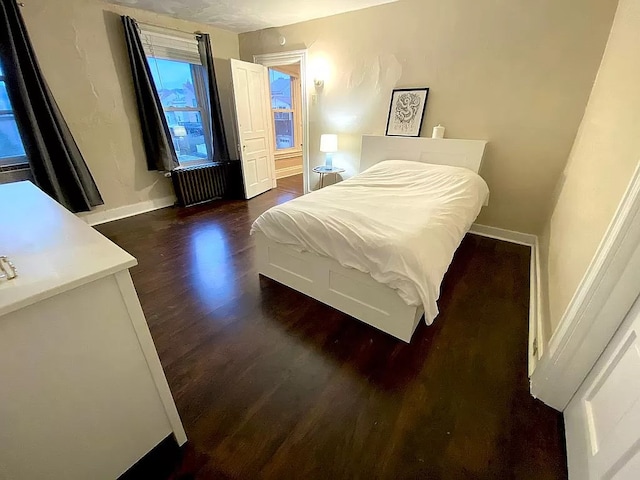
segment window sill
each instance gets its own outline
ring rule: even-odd
[[[280,152],[275,152],[274,156],[276,160],[294,158],[302,155],[302,149],[294,149],[292,150],[288,150]]]
[[[202,159],[200,160],[196,160],[179,162],[179,167],[178,165],[177,169],[184,169],[188,168],[195,167],[210,165],[214,163],[212,160],[206,159]]]
[[[24,169],[30,168],[28,161],[26,157],[12,157],[8,158],[7,157],[3,158],[0,158],[0,172],[8,171]]]
[[[10,183],[24,181],[33,181],[33,176],[31,170],[28,166],[23,165],[22,168],[6,169],[2,169],[0,166],[0,184]]]

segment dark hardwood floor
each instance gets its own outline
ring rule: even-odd
[[[408,345],[266,278],[259,278],[253,266],[253,242],[248,233],[252,221],[267,208],[301,194],[301,177],[279,180],[279,187],[249,201],[225,201],[186,209],[168,208],[102,225],[99,230],[139,259],[139,266],[132,269],[132,276],[189,439],[180,456],[157,469],[157,478],[389,479],[561,479],[567,476],[561,415],[532,398],[528,392],[527,365],[527,333],[529,290],[529,250],[525,247],[470,235],[465,238],[445,279],[439,303],[441,314],[430,328],[422,322]]]

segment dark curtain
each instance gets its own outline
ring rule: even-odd
[[[213,160],[218,161],[229,160],[229,150],[225,133],[221,105],[217,85],[210,39],[209,34],[198,34],[198,47],[202,64],[208,77],[208,90],[210,105],[211,126],[214,155]]]
[[[101,205],[103,201],[93,178],[50,91],[42,74],[17,4],[14,0],[0,0],[0,57],[5,73],[7,91],[11,102],[35,182],[44,191],[70,210],[74,212],[90,210],[94,206]]]
[[[148,170],[170,171],[177,168],[179,164],[162,106],[155,86],[138,31],[137,23],[133,18],[123,15],[122,19],[133,79],[147,161]]]

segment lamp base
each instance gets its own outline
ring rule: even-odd
[[[325,167],[327,170],[331,170],[333,168],[332,161],[332,154],[330,153],[326,153],[325,166]]]

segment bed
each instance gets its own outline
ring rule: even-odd
[[[359,175],[269,209],[254,222],[251,232],[256,242],[256,261],[259,273],[318,300],[406,342],[410,340],[422,316],[430,325],[438,314],[437,302],[443,277],[459,244],[488,198],[488,187],[478,174],[487,142],[478,140],[467,140],[363,136]]]

